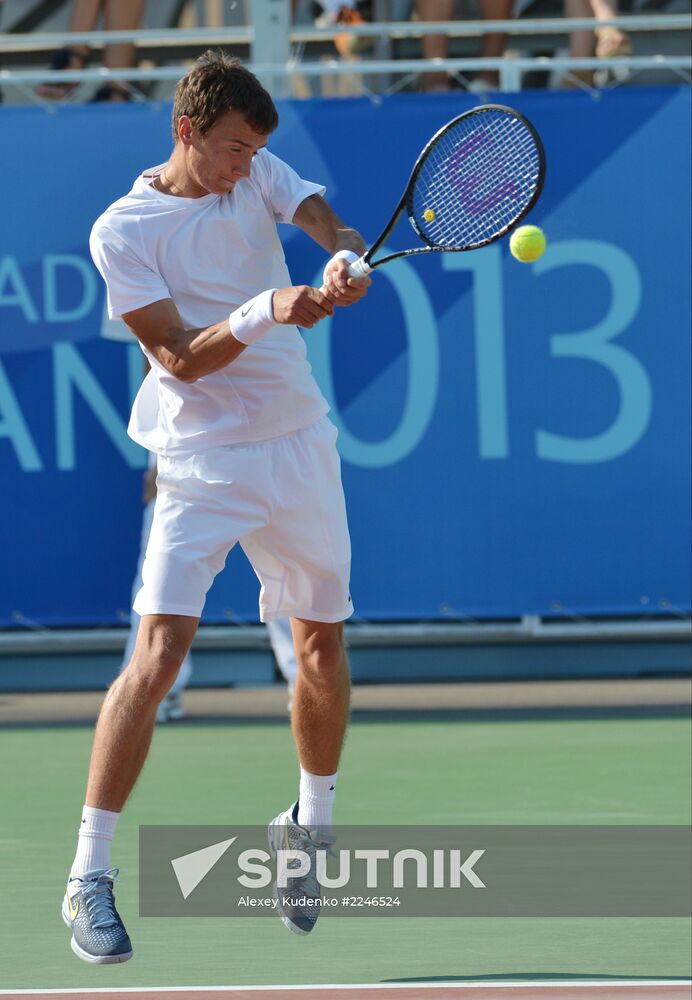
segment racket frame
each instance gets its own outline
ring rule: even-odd
[[[538,132],[527,118],[515,109],[501,104],[485,104],[464,112],[442,126],[431,138],[419,154],[403,193],[389,221],[376,241],[352,267],[358,276],[368,273],[383,264],[402,257],[434,252],[464,252],[481,248],[502,238],[522,221],[535,205],[542,191],[545,179],[546,167],[545,151]],[[412,212],[412,199],[416,181],[430,151],[460,120],[498,110],[507,113],[520,120],[530,133],[536,145],[539,161],[537,186],[528,203],[516,217],[500,231],[484,241],[468,246],[440,246],[433,243],[420,229]],[[428,245],[395,252],[377,261],[373,261],[372,257],[382,245],[395,227],[404,208],[416,233]]]

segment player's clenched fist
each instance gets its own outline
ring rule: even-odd
[[[309,329],[328,315],[333,315],[333,306],[328,297],[317,289],[306,285],[301,285],[275,290],[273,297],[273,311],[275,321],[280,324],[293,324]]]
[[[330,259],[325,268],[323,278],[324,283],[323,290],[334,304],[340,306],[349,306],[360,300],[366,293],[372,282],[368,276],[357,278],[351,277],[349,273],[349,265],[357,258],[357,254],[343,251]]]

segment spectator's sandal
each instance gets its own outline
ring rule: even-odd
[[[599,58],[610,58],[631,55],[633,50],[631,41],[628,35],[620,30],[612,26],[606,26],[595,29],[596,43],[596,56]]]

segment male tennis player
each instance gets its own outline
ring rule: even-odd
[[[95,223],[89,246],[106,284],[110,317],[121,317],[139,339],[152,368],[135,402],[128,433],[158,457],[158,494],[140,591],[134,605],[142,619],[132,661],[109,690],[97,724],[77,848],[63,905],[63,918],[72,930],[72,950],[87,963],[108,964],[129,960],[133,949],[114,902],[110,848],[117,821],[147,756],[158,705],[170,687],[195,634],[207,591],[233,545],[240,541],[261,582],[260,611],[263,621],[290,616],[299,667],[293,706],[293,728],[300,768],[299,799],[272,822],[283,840],[313,856],[331,822],[338,764],[348,712],[349,678],[342,637],[344,620],[352,613],[349,585],[350,548],[334,427],[326,417],[328,408],[311,375],[298,326],[311,328],[338,306],[350,306],[364,295],[369,281],[349,279],[347,263],[366,250],[360,235],[343,224],[322,198],[324,187],[302,179],[264,147],[279,118],[271,98],[251,73],[221,54],[207,53],[177,86],[173,112],[174,149],[168,163],[143,172],[127,196],[114,203]],[[332,256],[325,270],[325,290],[291,285],[275,223],[296,223]],[[298,934],[311,931],[318,908],[304,902],[320,890],[307,884],[301,903],[278,905],[283,921]]]

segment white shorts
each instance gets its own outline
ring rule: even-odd
[[[340,622],[354,613],[349,592],[350,544],[334,425],[325,417],[314,424],[286,436],[252,444],[214,448],[192,456],[158,459],[158,491],[152,528],[142,572],[143,584],[133,604],[138,615],[164,614],[200,617],[207,593],[233,545],[239,541],[261,583],[260,614],[262,622],[284,617],[297,617],[320,622]]]

